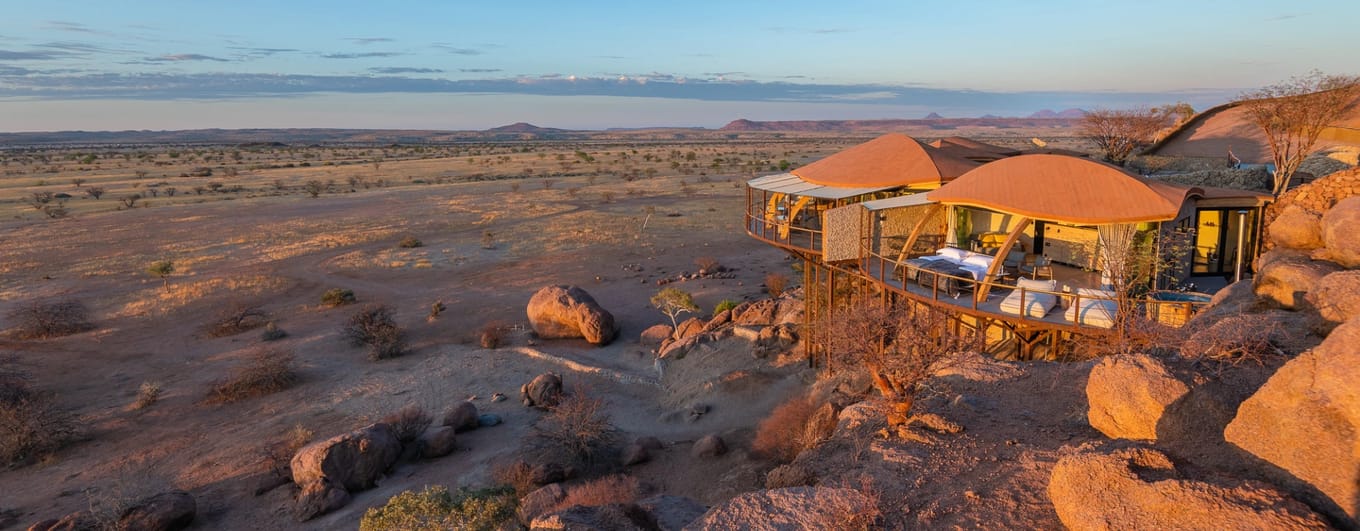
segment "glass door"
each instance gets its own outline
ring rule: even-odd
[[[1221,247],[1224,234],[1224,210],[1202,210],[1197,212],[1195,244],[1192,267],[1192,274],[1206,275],[1222,273]]]

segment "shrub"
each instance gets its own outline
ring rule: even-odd
[[[737,302],[729,299],[724,299],[717,304],[714,308],[712,316],[716,316],[721,313],[732,309],[739,305]]]
[[[591,397],[581,390],[563,397],[559,404],[555,407],[534,426],[535,434],[554,448],[568,452],[572,458],[585,462],[591,462],[613,443],[616,436],[616,431],[604,409],[605,404],[603,400]]]
[[[220,380],[213,385],[206,400],[210,403],[228,403],[278,392],[295,384],[300,379],[293,366],[294,357],[291,351],[274,348],[259,348],[253,352],[247,362],[234,370],[227,378]]]
[[[369,509],[360,520],[359,531],[439,531],[449,529],[472,531],[490,531],[501,528],[502,524],[514,518],[518,502],[513,492],[508,489],[498,488],[474,490],[461,489],[453,495],[444,486],[428,486],[421,492],[405,491],[393,497],[383,506]]]
[[[297,424],[277,440],[264,446],[261,451],[266,470],[281,480],[291,480],[292,476],[291,467],[291,460],[298,450],[310,442],[313,436],[313,432],[302,425]]]
[[[481,244],[482,248],[488,250],[495,249],[496,246],[494,232],[487,230],[482,233]]]
[[[149,275],[162,279],[164,288],[168,290],[168,278],[175,270],[173,262],[169,260],[162,260],[151,263],[146,270]]]
[[[369,346],[369,359],[378,360],[400,356],[405,350],[404,332],[396,325],[390,308],[384,305],[366,306],[351,316],[342,328],[342,336],[355,346]]]
[[[717,259],[709,256],[702,256],[704,257],[699,257],[694,260],[694,264],[703,272],[711,273],[719,271],[721,267],[721,265]]]
[[[540,487],[534,480],[534,473],[532,465],[523,460],[518,459],[513,461],[495,466],[492,470],[492,478],[499,484],[513,489],[517,496],[522,498]]]
[[[498,321],[492,321],[484,324],[479,333],[479,343],[483,349],[494,349],[499,347],[505,343],[508,334],[509,328],[504,322]]]
[[[240,305],[233,305],[228,309],[221,312],[217,318],[205,327],[204,332],[210,337],[223,337],[237,334],[264,326],[268,321],[268,315],[264,310],[256,306]]]
[[[28,463],[52,453],[74,440],[78,436],[76,419],[70,412],[58,406],[52,393],[38,391],[32,387],[28,374],[8,367],[9,361],[0,361],[0,465],[11,466]]]
[[[139,387],[136,400],[132,407],[139,410],[148,407],[158,401],[163,391],[162,386],[159,382],[148,381],[144,381]]]
[[[261,340],[266,342],[278,340],[288,336],[287,332],[280,328],[272,321],[271,321],[266,324],[261,336]]]
[[[418,248],[423,246],[423,242],[417,238],[413,236],[405,236],[398,244],[398,248]]]
[[[752,449],[758,454],[782,463],[791,462],[806,446],[805,436],[806,427],[816,408],[806,397],[795,397],[775,408],[768,417],[759,424],[755,437],[752,443]]]
[[[788,286],[789,280],[788,276],[782,273],[772,272],[765,275],[765,283],[766,289],[771,297],[780,297],[786,290]]]
[[[14,324],[14,335],[20,339],[40,339],[64,336],[86,331],[95,328],[90,320],[88,310],[82,302],[69,300],[37,301],[26,304],[12,310],[7,314],[7,318]]]
[[[432,422],[432,418],[421,406],[410,404],[397,411],[382,418],[381,422],[390,425],[395,436],[403,443],[408,443],[417,439]]]
[[[340,288],[333,288],[326,291],[322,297],[322,304],[327,306],[334,307],[355,303],[357,298],[352,290]]]
[[[565,498],[547,512],[554,512],[575,506],[599,506],[613,504],[628,504],[637,501],[640,491],[638,482],[636,478],[624,475],[612,475],[580,484],[567,489]]]

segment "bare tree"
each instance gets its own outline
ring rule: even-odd
[[[903,412],[909,409],[923,381],[949,359],[960,353],[978,350],[983,347],[983,336],[975,331],[958,334],[951,331],[949,317],[944,311],[922,306],[913,311],[903,304],[886,306],[873,301],[858,301],[833,312],[828,329],[829,349],[833,360],[850,366],[857,365],[867,369],[878,391],[890,401],[903,406],[898,408]]]
[[[1134,151],[1151,144],[1159,131],[1171,123],[1171,115],[1164,110],[1176,111],[1174,106],[1169,109],[1140,107],[1124,110],[1099,109],[1086,113],[1082,119],[1081,131],[1098,145],[1104,159],[1112,163],[1122,165]]]
[[[1237,101],[1253,123],[1259,127],[1265,135],[1275,166],[1273,193],[1277,197],[1288,189],[1289,182],[1305,158],[1310,154],[1323,130],[1336,123],[1360,95],[1360,76],[1326,75],[1314,70],[1309,74],[1243,94]]]

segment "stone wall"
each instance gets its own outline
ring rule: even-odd
[[[1264,223],[1267,228],[1287,205],[1296,205],[1319,216],[1327,211],[1339,201],[1348,197],[1360,195],[1360,167],[1352,169],[1334,173],[1288,191],[1266,208]],[[1265,249],[1272,249],[1273,245],[1268,235],[1264,239]]]

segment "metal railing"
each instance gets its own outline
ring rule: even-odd
[[[801,227],[786,220],[768,220],[764,218],[763,213],[756,213],[748,210],[745,217],[746,230],[749,235],[768,242],[788,247],[821,253],[822,247],[822,230]]]

